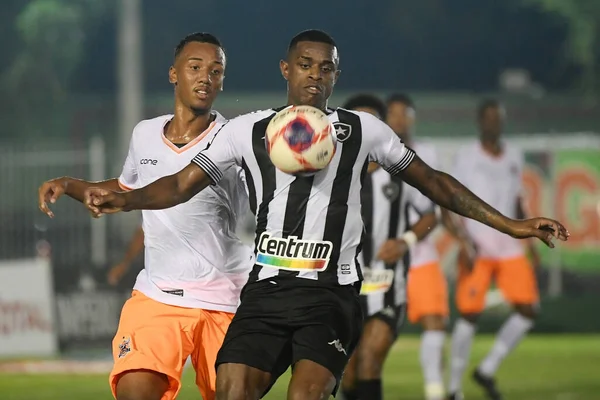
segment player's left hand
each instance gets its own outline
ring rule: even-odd
[[[404,256],[408,249],[408,245],[401,239],[388,239],[381,247],[376,257],[387,264],[395,263]]]
[[[94,218],[98,218],[105,214],[110,214],[120,212],[125,205],[125,199],[123,193],[117,192],[95,187],[93,187],[86,190],[84,197],[84,203]]]
[[[559,222],[551,219],[543,218],[531,218],[533,219],[519,220],[511,220],[509,227],[509,233],[512,237],[520,239],[531,238],[537,238],[545,243],[548,247],[553,248],[555,247],[553,240],[555,238],[562,241],[567,241],[570,235],[566,228]]]

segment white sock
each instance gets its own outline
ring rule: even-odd
[[[425,398],[428,400],[443,400],[444,396],[444,392],[442,368],[442,354],[445,338],[445,331],[428,330],[423,332],[421,339],[420,358],[421,365],[425,383]]]
[[[475,325],[461,318],[455,322],[452,336],[451,349],[450,372],[449,388],[449,393],[453,394],[461,391],[461,387],[464,371],[468,365],[472,343],[475,332]]]
[[[495,374],[501,362],[520,341],[533,326],[533,321],[515,312],[503,325],[497,335],[494,345],[486,357],[481,363],[478,368],[481,373],[485,376],[491,377]]]

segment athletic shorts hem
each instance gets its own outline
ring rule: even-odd
[[[127,355],[127,362],[119,363],[115,364],[109,376],[109,382],[113,396],[116,398],[116,391],[118,380],[122,375],[129,372],[143,370],[164,374],[169,379],[169,387],[162,399],[175,399],[181,388],[181,375],[174,371],[168,371],[168,368],[158,365],[155,361],[151,361],[143,355],[138,355],[131,353]]]
[[[216,370],[218,370],[218,367],[223,364],[239,364],[258,369],[264,372],[270,373],[272,372],[270,369],[263,366],[258,363],[253,362],[234,357],[219,357],[215,363]]]
[[[369,321],[373,319],[381,320],[382,322],[386,323],[391,330],[394,337],[394,340],[398,337],[403,326],[406,318],[406,304],[402,304],[394,307],[396,311],[396,316],[393,318],[391,318],[387,315],[381,311],[379,311],[371,315],[364,318],[363,327]]]

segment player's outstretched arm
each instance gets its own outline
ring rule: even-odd
[[[172,207],[187,201],[210,184],[211,180],[200,167],[192,163],[176,174],[163,177],[144,187],[126,192],[120,192],[97,188],[90,188],[86,191],[84,203],[95,217],[116,212],[146,209],[164,209]]]
[[[567,240],[568,232],[559,222],[544,218],[536,218],[525,220],[515,220],[508,218],[486,203],[451,176],[443,172],[432,169],[416,155],[411,163],[400,173],[405,181],[418,189],[425,195],[441,206],[461,215],[481,222],[497,230],[516,238],[537,237],[550,247],[554,247],[551,238],[555,237],[561,240]]]
[[[60,177],[45,182],[38,188],[38,205],[40,210],[53,219],[54,214],[49,208],[48,203],[54,204],[63,194],[83,203],[86,190],[91,187],[98,187],[103,189],[116,191],[120,190],[117,178],[98,182],[92,182],[69,177]]]

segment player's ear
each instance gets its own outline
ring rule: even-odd
[[[280,59],[280,70],[282,75],[286,81],[288,80],[289,72],[289,66],[288,62],[282,59],[281,61]]]
[[[175,69],[172,65],[169,69],[169,82],[172,84],[176,85],[177,83],[177,74]]]

